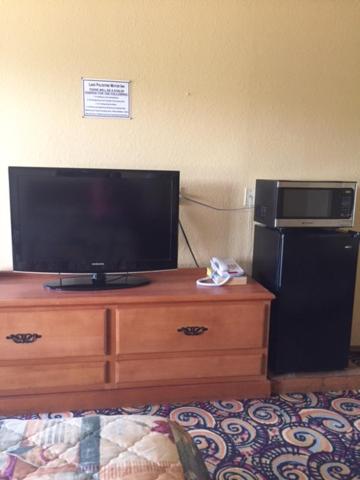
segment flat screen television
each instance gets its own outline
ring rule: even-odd
[[[77,290],[122,288],[142,285],[149,282],[145,277],[127,274],[133,272],[173,269],[177,267],[179,198],[179,171],[100,169],[23,167],[9,167],[9,175],[13,262],[13,270],[25,272],[81,273],[86,275],[60,278],[56,281],[47,283],[45,287]]]

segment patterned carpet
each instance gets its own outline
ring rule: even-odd
[[[212,479],[221,480],[270,480],[274,479],[299,480],[360,480],[360,389],[342,392],[279,395],[264,399],[203,402],[195,402],[188,404],[145,405],[134,408],[104,409],[92,411],[77,411],[62,413],[49,413],[17,418],[51,418],[65,416],[79,416],[97,413],[110,415],[119,414],[155,414],[175,420],[187,428],[201,451]]]

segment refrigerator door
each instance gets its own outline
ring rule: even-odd
[[[358,246],[359,240],[358,235],[351,232],[323,231],[289,231],[283,235],[283,247],[280,261],[281,269],[278,295],[272,306],[270,333],[270,369],[275,373],[330,370],[341,369],[347,366],[351,327]]]
[[[254,244],[253,255],[252,274],[253,278],[275,294],[279,291],[282,280],[282,266],[284,239],[284,235],[279,230],[270,228],[264,226],[256,225],[254,233]]]

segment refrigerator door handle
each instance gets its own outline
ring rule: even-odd
[[[283,266],[284,245],[284,236],[285,235],[281,234],[280,246],[279,251],[279,258],[277,276],[277,289],[280,290],[282,286]]]

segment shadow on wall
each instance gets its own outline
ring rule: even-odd
[[[243,203],[243,194],[244,186],[227,183],[215,183],[192,183],[181,189],[182,197],[180,201],[180,218],[189,241],[200,266],[208,266],[210,256],[227,257],[234,257],[248,272],[251,264],[253,224],[253,210],[244,208]],[[194,266],[183,237],[180,233],[179,240],[179,265]],[[216,208],[210,208],[194,202],[200,202]]]
[[[353,230],[360,231],[360,182],[358,179],[358,187],[356,197],[355,213],[354,218],[354,225]]]

